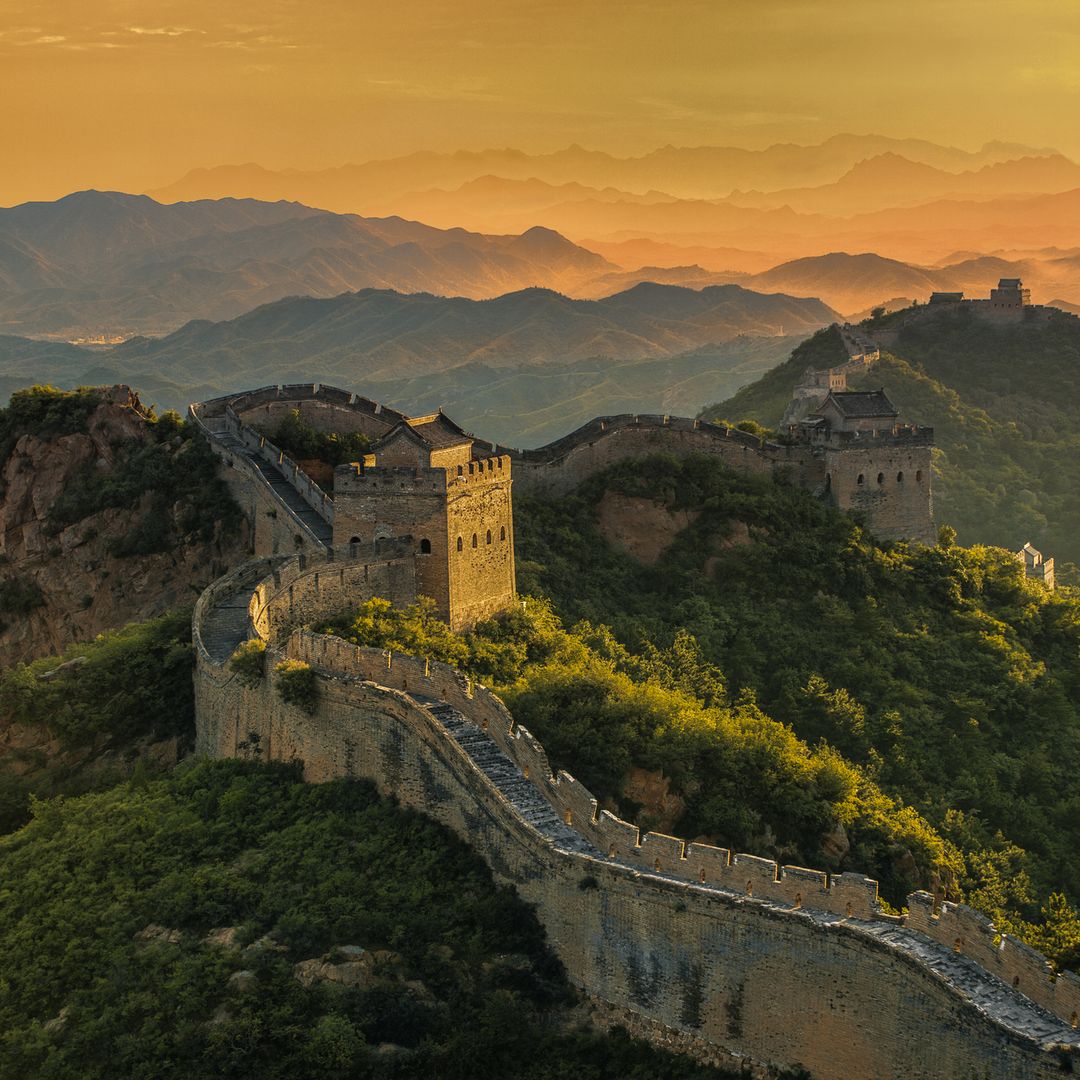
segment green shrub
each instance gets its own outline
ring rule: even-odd
[[[239,645],[232,655],[229,662],[231,670],[247,685],[253,685],[259,682],[265,675],[265,658],[266,644],[264,640],[257,638],[243,642]]]
[[[70,391],[63,391],[49,385],[36,385],[27,389],[14,392],[7,407],[0,409],[0,466],[6,461],[19,438],[28,434],[45,440],[85,432],[88,418],[102,400],[99,392],[88,387]]]
[[[308,713],[314,713],[317,705],[318,694],[315,671],[302,661],[287,659],[277,664],[275,670],[277,691],[281,699],[286,703],[297,707]]]
[[[299,410],[294,409],[280,420],[275,426],[262,429],[263,433],[276,447],[295,460],[318,460],[332,467],[362,459],[372,445],[370,438],[359,432],[325,432],[318,430],[304,420]]]
[[[4,720],[43,726],[55,734],[66,748],[84,745],[99,736],[106,736],[118,745],[140,737],[190,736],[194,730],[193,658],[190,633],[190,609],[181,609],[145,623],[134,623],[99,636],[92,642],[71,647],[60,656],[18,665],[0,674],[0,715]],[[41,678],[72,659],[81,661],[48,678]]]
[[[35,581],[22,577],[11,577],[0,580],[0,613],[18,616],[26,616],[33,610],[44,605],[45,600],[41,590]]]
[[[497,886],[480,858],[447,828],[377,797],[372,784],[353,780],[304,785],[296,768],[222,760],[182,768],[168,778],[122,784],[103,794],[37,804],[31,824],[0,843],[0,952],[4,957],[0,1013],[0,1075],[6,1078],[84,1080],[123,1077],[301,1080],[324,1077],[466,1080],[543,1080],[570,1076],[599,1080],[716,1080],[725,1074],[626,1038],[577,1031],[573,994],[534,914],[510,889]],[[374,986],[323,982],[306,989],[294,976],[294,965],[346,945],[387,952]],[[237,949],[208,943],[210,929],[238,927]],[[138,939],[149,923],[175,931],[170,938]],[[62,1034],[42,1029],[65,1008]],[[251,972],[241,993],[229,981],[238,971]],[[241,951],[268,934],[272,948]],[[373,1049],[386,1042],[406,1048],[387,1055]]]

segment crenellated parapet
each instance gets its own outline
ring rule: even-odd
[[[384,791],[450,825],[483,855],[499,879],[513,884],[536,909],[572,980],[605,1006],[639,1019],[642,1033],[676,1032],[687,1048],[789,1067],[800,1063],[825,1080],[976,1075],[997,1078],[1056,1077],[1063,1061],[1080,1068],[1080,1033],[1073,1029],[1079,981],[1068,972],[1052,978],[1044,958],[995,930],[972,910],[913,893],[905,918],[883,914],[872,878],[777,864],[774,860],[640,829],[602,807],[590,791],[566,771],[554,771],[542,746],[496,695],[447,664],[360,647],[310,628],[370,594],[410,599],[409,560],[363,561],[332,553],[256,560],[213,584],[200,599],[195,614],[198,749],[204,754],[302,761],[308,780],[368,776]],[[317,674],[317,704],[313,715],[284,704],[276,692],[276,664],[284,659],[303,661]],[[219,633],[224,624],[239,641],[253,635],[266,643],[266,675],[253,684],[233,674]],[[797,1000],[800,1022],[792,1024],[789,1005]]]

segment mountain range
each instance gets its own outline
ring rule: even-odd
[[[0,336],[0,391],[7,393],[32,381],[66,386],[125,382],[136,385],[161,407],[185,408],[188,402],[243,387],[295,381],[323,381],[356,388],[371,397],[416,408],[446,407],[489,437],[519,443],[542,442],[603,411],[688,412],[702,400],[729,393],[784,358],[798,340],[836,319],[836,313],[818,300],[758,294],[734,284],[695,290],[650,284],[599,300],[574,300],[549,290],[531,289],[483,301],[368,289],[327,299],[289,297],[225,322],[193,321],[164,338],[134,338],[111,348],[93,349],[62,343]]]
[[[194,318],[229,319],[258,305],[292,295],[329,296],[369,287],[487,298],[534,285],[567,290],[614,267],[603,258],[542,227],[507,236],[480,235],[461,229],[441,230],[397,218],[369,219],[326,212],[295,203],[229,199],[163,205],[145,196],[86,190],[49,203],[29,203],[0,211],[0,322],[9,333],[74,337],[100,332],[166,332]]]
[[[810,186],[834,182],[861,160],[889,153],[942,170],[960,172],[1026,156],[1050,156],[1055,150],[994,141],[973,152],[917,139],[899,139],[875,135],[838,134],[816,145],[777,144],[761,150],[736,147],[662,147],[637,157],[620,157],[574,145],[550,154],[529,154],[512,148],[448,153],[425,152],[314,171],[295,170],[273,171],[255,164],[227,165],[192,170],[175,183],[149,193],[165,202],[243,195],[269,200],[290,199],[349,213],[429,187],[455,187],[488,175],[514,180],[540,180],[552,185],[574,184],[642,192],[655,190],[686,198],[712,198],[740,190],[772,190],[789,186],[794,175]]]

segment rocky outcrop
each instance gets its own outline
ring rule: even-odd
[[[59,529],[49,514],[62,495],[85,483],[87,475],[107,477],[120,469],[133,444],[149,446],[156,441],[136,396],[125,387],[102,392],[102,402],[90,413],[84,431],[48,439],[23,433],[0,468],[0,580],[19,592],[22,601],[0,611],[0,663],[2,667],[48,655],[130,621],[150,618],[178,605],[192,604],[206,584],[244,559],[248,549],[247,526],[225,533],[218,527],[209,540],[198,539],[184,521],[186,506],[179,502],[167,510],[170,530],[178,539],[168,550],[152,554],[120,556],[112,553],[116,541],[130,534],[147,515],[154,492],[146,491],[129,505],[104,509]],[[178,438],[158,444],[154,451],[174,458],[189,452],[192,444]]]

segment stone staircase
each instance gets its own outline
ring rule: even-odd
[[[431,699],[415,697],[462,748],[495,787],[526,822],[553,840],[558,848],[597,855],[595,848],[576,831],[562,822],[554,808],[498,747],[491,737],[449,704]]]
[[[205,426],[216,441],[236,455],[244,457],[261,475],[293,517],[304,525],[308,531],[326,548],[331,548],[333,543],[333,530],[331,525],[312,507],[303,498],[280,469],[249,448],[227,428],[224,417],[204,419]]]

